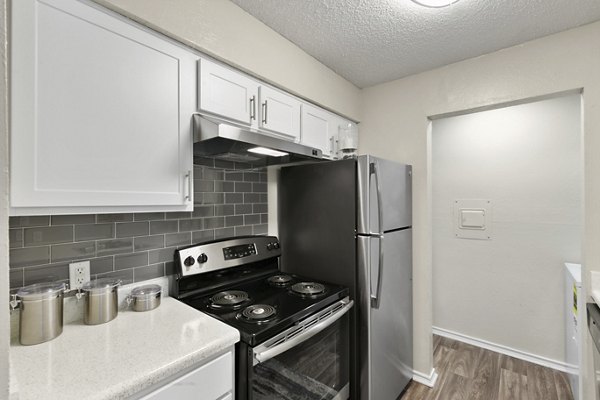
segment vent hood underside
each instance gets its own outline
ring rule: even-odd
[[[247,163],[259,166],[279,165],[304,161],[317,161],[322,159],[322,151],[317,149],[261,133],[246,127],[239,126],[211,117],[195,114],[193,118],[194,128],[194,156],[210,157],[221,160]],[[252,153],[247,150],[257,147],[261,147],[287,153],[287,155],[279,157]]]

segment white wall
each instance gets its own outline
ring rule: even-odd
[[[434,120],[432,128],[433,258],[433,326],[565,363],[564,288],[564,261],[580,262],[582,219],[582,178],[580,93],[521,105]],[[454,228],[457,217],[452,208],[458,199],[491,199],[491,240],[457,239]]]
[[[228,0],[93,0],[158,31],[174,37],[190,46],[263,79],[273,84],[357,121],[359,114],[359,89],[310,56],[297,46]]]
[[[589,270],[600,270],[600,164],[600,158],[597,154],[600,144],[600,47],[597,42],[600,35],[600,23],[594,23],[490,54],[363,90],[360,141],[360,151],[413,164],[414,244],[414,302],[415,368],[422,373],[430,373],[432,366],[432,291],[431,176],[430,157],[431,135],[428,117],[516,101],[580,88],[584,89],[584,207],[583,260],[585,285],[589,279]],[[585,354],[592,354],[588,339]],[[585,378],[589,389],[591,380],[588,374]]]
[[[9,376],[9,353],[10,331],[8,308],[9,290],[8,232],[8,128],[7,69],[7,30],[6,15],[7,7],[6,0],[0,0],[0,399],[8,398]]]

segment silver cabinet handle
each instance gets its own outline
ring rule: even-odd
[[[330,155],[333,156],[334,152],[334,136],[331,136],[330,139]]]
[[[262,122],[265,126],[267,123],[267,109],[268,107],[266,99],[263,104],[262,102]]]
[[[267,342],[260,345],[254,348],[254,365],[267,361],[309,339],[333,324],[353,307],[354,301],[345,298],[327,308],[330,309],[336,308],[339,304],[343,305],[339,309],[319,321],[317,316],[307,319],[306,327],[298,326],[294,326],[282,332]],[[268,346],[268,343],[278,343],[271,347]],[[318,322],[313,321],[313,318],[316,318]],[[327,314],[327,309],[322,313]]]
[[[256,96],[252,96],[252,98],[250,98],[250,116],[251,120],[256,120]]]
[[[379,237],[379,250],[378,275],[376,291],[375,295],[371,294],[371,304],[372,308],[379,308],[380,302],[382,277],[384,260],[384,251],[383,247],[384,243],[383,226],[382,228],[383,217],[382,202],[380,182],[378,171],[378,164],[375,162],[370,164],[370,174],[374,175],[376,184],[378,215],[378,224],[380,232],[372,235]]]
[[[190,171],[189,170],[185,176],[185,185],[186,183],[185,191],[186,195],[185,196],[185,200],[189,202],[190,200],[191,202],[191,184],[192,186],[191,179],[192,176]]]

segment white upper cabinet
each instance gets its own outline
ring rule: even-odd
[[[240,73],[205,59],[199,60],[199,79],[200,83],[199,96],[199,110],[225,117],[240,123],[254,127],[258,127],[257,121],[258,109],[258,93],[259,83]]]
[[[270,132],[282,135],[293,141],[300,141],[300,121],[301,103],[297,98],[274,89],[262,85],[259,90],[260,94],[260,128]]]
[[[11,180],[10,197],[11,215],[22,215],[52,212],[56,213],[140,210],[189,210],[193,209],[192,192],[192,148],[191,117],[196,109],[196,55],[162,38],[97,8],[75,0],[20,0],[12,2],[11,52]]]
[[[323,157],[331,159],[336,159],[336,146],[338,131],[338,121],[340,118],[324,110],[305,103],[302,106],[302,128],[301,143],[308,146],[322,150]]]

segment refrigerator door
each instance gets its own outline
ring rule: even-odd
[[[362,236],[358,238],[359,284],[361,366],[361,399],[367,400],[384,399],[396,399],[412,378],[412,229],[404,229],[385,234],[383,238]],[[381,282],[379,308],[373,308],[370,299],[377,290],[377,281]],[[385,255],[383,265],[379,268],[379,246],[381,246]]]
[[[412,166],[366,155],[358,157],[358,187],[357,230],[359,234],[377,234],[396,229],[412,226]]]

